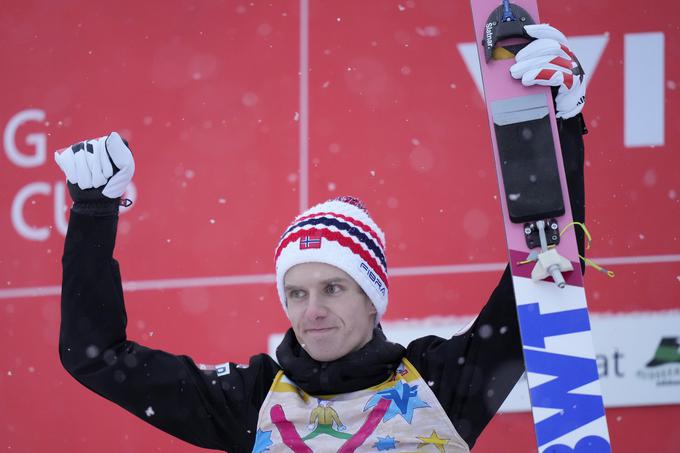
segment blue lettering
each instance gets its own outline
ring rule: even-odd
[[[383,283],[377,275],[375,275],[373,271],[363,262],[360,265],[360,269],[364,270],[365,271],[368,278],[375,284],[382,295],[385,295],[385,289]]]
[[[573,449],[567,446],[561,444],[557,445],[552,445],[546,449],[545,449],[543,453],[607,453],[611,452],[611,448],[609,442],[604,438],[597,436],[587,436],[577,442],[577,443]]]
[[[556,377],[554,379],[530,389],[530,394],[532,406],[537,407],[560,409],[561,411],[536,424],[536,433],[539,446],[543,445],[605,415],[604,408],[601,395],[585,395],[568,393],[572,390],[597,380],[598,376],[596,360],[527,349],[525,347],[524,352],[526,368],[528,372],[538,373]]]
[[[533,304],[518,305],[518,316],[520,324],[523,344],[526,346],[545,348],[544,338],[553,336],[586,331],[590,331],[590,326],[587,309],[585,308],[545,314],[541,314],[538,302]]]

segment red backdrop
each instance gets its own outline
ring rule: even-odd
[[[60,367],[58,356],[60,258],[64,243],[59,223],[63,179],[52,159],[52,150],[117,129],[130,141],[137,161],[136,202],[121,218],[116,254],[125,280],[158,287],[128,292],[129,337],[153,347],[188,354],[201,363],[245,362],[250,355],[267,349],[267,335],[287,328],[271,279],[274,247],[282,229],[303,206],[345,193],[362,197],[387,235],[390,268],[505,262],[505,247],[484,105],[457,45],[474,40],[468,3],[439,0],[310,2],[308,21],[304,21],[305,1],[240,1],[104,2],[7,1],[0,16],[0,54],[5,62],[0,120],[4,126],[4,153],[0,154],[1,195],[0,200],[0,339],[0,446],[9,451],[190,451],[194,448],[150,427],[75,383]],[[680,283],[678,116],[679,5],[675,2],[572,1],[540,3],[543,20],[555,24],[569,36],[609,35],[601,57],[591,76],[585,113],[590,132],[586,139],[587,221],[595,238],[590,255],[614,263],[615,280],[590,271],[586,284],[593,313],[677,309]],[[624,36],[644,32],[661,33],[664,39],[663,120],[663,144],[629,147],[624,142]],[[393,277],[387,321],[477,313],[501,274],[487,271]],[[608,409],[612,441],[615,451],[674,451],[680,448],[679,406]],[[532,451],[536,447],[529,413],[498,415],[479,440],[477,451],[508,451]],[[309,126],[309,159],[300,172],[300,131]],[[301,50],[300,22],[309,24],[308,51]],[[195,285],[197,277],[227,277],[216,284]],[[301,68],[307,68],[308,81],[299,77]],[[26,122],[15,115],[29,110]]]

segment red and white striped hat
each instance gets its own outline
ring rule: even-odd
[[[286,230],[280,240],[275,253],[277,289],[284,310],[287,310],[284,288],[284,276],[291,267],[301,263],[318,262],[335,266],[350,275],[360,286],[370,299],[377,311],[376,322],[379,322],[386,310],[388,301],[388,283],[384,233],[371,218],[361,201],[353,197],[344,196],[321,203],[300,214]]]

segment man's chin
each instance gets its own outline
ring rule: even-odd
[[[319,362],[331,362],[338,359],[342,357],[343,355],[335,353],[327,352],[312,353],[308,351],[309,355],[315,360]]]
[[[318,342],[314,342],[314,343],[306,345],[305,349],[310,356],[314,359],[321,362],[329,362],[337,359],[341,357],[346,354],[339,351],[339,348],[330,344],[319,344]]]

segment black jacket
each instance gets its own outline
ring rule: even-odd
[[[465,332],[447,339],[431,336],[416,339],[405,348],[386,341],[380,330],[376,330],[373,340],[360,350],[333,362],[322,364],[315,361],[301,348],[290,330],[277,351],[278,364],[265,353],[251,357],[248,368],[231,365],[228,374],[219,376],[215,370],[201,370],[190,358],[144,347],[126,339],[126,316],[119,266],[113,257],[118,215],[97,216],[71,211],[64,252],[59,353],[64,368],[85,386],[160,429],[195,445],[234,453],[251,451],[254,443],[258,413],[276,374],[280,369],[310,394],[337,394],[368,387],[384,381],[395,369],[402,357],[407,358],[428,382],[461,436],[471,447],[522,374],[524,368],[510,273],[507,268],[473,325]],[[560,123],[561,141],[575,220],[584,221],[582,118],[578,117]],[[484,335],[478,334],[483,325]]]

